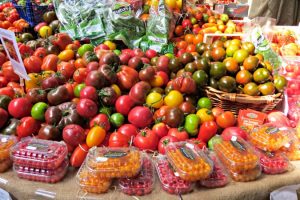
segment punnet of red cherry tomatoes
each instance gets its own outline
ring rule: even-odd
[[[203,43],[204,34],[242,33],[243,26],[234,22],[225,14],[216,14],[204,6],[186,10],[188,15],[175,26],[172,40],[175,48],[173,53],[162,54],[152,49],[145,50],[124,48],[120,42],[107,40],[95,47],[87,40],[82,41],[74,40],[66,33],[59,32],[60,23],[57,19],[54,10],[43,14],[43,22],[38,24],[29,32],[29,24],[21,18],[10,2],[0,5],[0,28],[15,31],[19,50],[29,79],[21,81],[1,45],[0,52],[0,172],[7,171],[12,165],[19,178],[50,183],[59,182],[65,175],[69,166],[79,169],[76,178],[81,189],[90,193],[102,193],[108,190],[114,179],[118,179],[120,189],[127,195],[145,195],[151,193],[154,186],[154,172],[157,172],[162,188],[167,192],[173,194],[182,194],[190,192],[196,186],[211,188],[224,186],[232,180],[244,182],[256,180],[262,173],[271,174],[283,173],[292,169],[289,160],[300,160],[299,138],[300,129],[297,125],[300,111],[295,104],[288,117],[278,110],[267,113],[249,108],[237,113],[224,109],[206,96],[205,88],[209,86],[222,92],[243,94],[254,97],[264,97],[286,92],[289,97],[297,98],[300,83],[296,80],[299,64],[296,60],[279,69],[279,74],[274,74],[273,66],[262,54],[256,53],[254,44],[240,38],[220,37],[211,43]],[[295,39],[289,39],[288,53],[299,55],[299,47]],[[43,173],[45,169],[48,173],[38,177],[30,172]],[[169,6],[177,10],[179,6],[166,1]]]

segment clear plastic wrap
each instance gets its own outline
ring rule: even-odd
[[[263,172],[267,174],[278,174],[283,173],[289,170],[290,166],[290,164],[288,158],[281,153],[279,152],[267,152],[259,150],[258,151],[260,158],[260,162],[262,169]]]

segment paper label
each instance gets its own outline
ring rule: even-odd
[[[28,76],[25,68],[23,62],[17,43],[15,35],[12,31],[10,31],[3,29],[0,28],[0,38],[7,55],[12,64],[13,69],[16,74],[25,79],[27,80],[31,79]]]
[[[187,158],[191,160],[194,160],[195,158],[195,156],[193,152],[189,149],[185,147],[180,147],[180,150],[183,155]]]

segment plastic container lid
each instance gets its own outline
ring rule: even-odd
[[[108,191],[109,188],[112,182],[112,179],[108,179],[100,178],[97,173],[95,173],[88,168],[86,164],[87,163],[83,163],[78,172],[76,178],[77,176],[77,182],[81,189],[82,190],[86,192],[99,194]]]
[[[148,194],[153,190],[154,184],[154,168],[153,164],[151,160],[147,155],[143,155],[143,163],[141,172],[139,173],[137,177],[133,178],[128,178],[120,179],[119,182],[119,186],[121,189],[123,193],[130,195],[135,195],[140,196]]]
[[[266,152],[259,150],[260,162],[263,172],[267,174],[278,174],[283,173],[289,170],[290,166],[290,164],[288,158],[281,153],[275,152]]]
[[[62,142],[58,142],[38,139],[30,138],[25,138],[14,146],[11,151],[11,156],[13,160],[14,164],[24,166],[43,169],[55,169],[59,167],[66,157],[68,152],[66,144]]]
[[[230,179],[228,176],[224,167],[218,159],[216,155],[214,153],[210,152],[209,153],[209,158],[211,159],[214,164],[213,171],[211,175],[208,178],[201,181],[200,182],[201,185],[208,188],[213,188],[222,187],[228,184],[230,180]]]
[[[214,150],[220,160],[225,166],[228,169],[235,172],[247,170],[255,168],[259,163],[259,158],[253,148],[246,142],[243,139],[233,136],[230,141],[223,141],[214,145]]]
[[[260,165],[256,165],[255,168],[243,171],[238,172],[232,171],[230,171],[231,178],[235,181],[240,182],[246,182],[256,180],[259,176],[260,178],[261,173],[261,169]]]
[[[54,183],[60,181],[65,175],[68,169],[69,163],[68,159],[65,159],[57,169],[43,169],[30,167],[13,164],[15,165],[13,167],[15,172],[17,173],[18,177],[26,179],[33,181],[37,181],[49,183]]]
[[[262,150],[271,152],[279,150],[282,147],[288,143],[289,143],[290,139],[288,130],[284,128],[279,128],[275,125],[271,123],[269,123],[263,125],[259,127],[254,128],[249,135],[249,141],[256,147]]]
[[[14,136],[4,135],[0,134],[0,161],[9,159],[10,157],[10,148],[17,142],[17,138]]]
[[[165,156],[160,156],[156,158],[155,163],[156,170],[163,189],[167,192],[171,194],[184,194],[190,192],[193,188],[193,183],[189,181],[186,181],[179,177],[177,172],[174,172],[174,170]]]
[[[115,148],[99,147],[95,147],[90,149],[86,159],[86,163],[89,168],[97,173],[98,173],[99,177],[106,178],[128,178],[136,176],[140,172],[142,164],[142,157],[140,151],[133,147],[127,148]]]
[[[208,177],[212,171],[213,169],[213,164],[207,157],[195,144],[187,142],[176,142],[178,143],[173,143],[169,144],[166,148],[166,154],[169,161],[172,166],[182,179],[189,181],[195,181],[204,179]]]

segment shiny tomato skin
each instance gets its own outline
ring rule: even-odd
[[[0,129],[5,125],[7,121],[9,116],[7,111],[2,108],[0,108]]]
[[[169,129],[168,135],[171,136],[175,137],[180,141],[184,141],[188,139],[189,137],[188,133],[183,129],[177,128],[173,128]]]
[[[132,124],[139,128],[144,128],[148,126],[152,123],[153,119],[153,115],[149,108],[147,107],[139,106],[137,106],[130,110],[130,111],[128,115],[128,121]]]
[[[77,105],[76,109],[79,115],[83,116],[81,117],[90,118],[96,116],[97,112],[98,112],[98,108],[96,103],[93,101],[89,99],[80,99]]]
[[[172,136],[168,135],[170,136],[165,136],[161,138],[158,145],[158,149],[159,153],[164,155],[166,152],[166,148],[169,144],[173,142],[177,142],[179,141],[176,137]]]
[[[15,118],[19,119],[23,117],[30,116],[30,112],[31,112],[32,105],[29,99],[25,98],[21,97],[23,98],[17,98],[12,100],[9,104],[8,108],[9,114]]]
[[[207,121],[203,123],[200,128],[198,134],[198,139],[206,143],[210,139],[215,135],[216,135],[216,134],[218,130],[218,126],[216,122],[214,121]]]
[[[84,161],[88,153],[89,147],[85,144],[80,144],[80,145],[76,147],[76,148],[73,152],[70,159],[70,165],[73,167],[80,167]]]
[[[159,139],[163,138],[163,137],[168,135],[169,128],[168,127],[165,123],[161,122],[156,124],[152,127],[152,131],[157,135]]]
[[[80,68],[76,69],[76,70],[73,75],[73,80],[77,82],[78,83],[84,83],[86,77],[88,73],[87,68]]]
[[[142,150],[156,150],[159,140],[155,133],[149,129],[144,129],[146,130],[141,130],[138,134],[134,139],[133,142],[134,146],[135,146]]]
[[[108,119],[107,115],[101,113],[101,114],[96,115],[95,117],[91,119],[89,123],[89,127],[92,128],[95,126],[99,126],[103,128],[107,131],[109,131],[111,126],[110,127],[109,117]]]
[[[97,101],[98,97],[96,88],[92,86],[85,86],[80,92],[80,98],[83,99],[89,99],[95,102]]]
[[[85,142],[86,136],[84,132],[85,131],[81,126],[74,124],[70,124],[64,127],[62,135],[63,135],[63,140],[68,144],[75,147],[76,146],[80,144]]]
[[[37,120],[31,117],[25,117],[20,120],[20,124],[17,127],[17,132],[18,138],[29,137],[27,136],[35,135],[37,134],[41,126],[41,123]]]
[[[40,57],[36,56],[34,56],[34,55],[24,59],[24,65],[26,69],[27,73],[37,73],[41,72],[42,61]]]
[[[129,145],[130,138],[127,136],[118,132],[115,132],[111,134],[109,138],[109,145],[107,146],[112,147],[128,147]]]
[[[236,119],[233,113],[229,111],[225,111],[225,112],[218,116],[216,119],[217,124],[222,128],[225,128],[234,126],[236,122]]]
[[[120,96],[116,101],[115,106],[117,112],[122,114],[123,115],[127,116],[134,105],[134,101],[131,99],[129,95],[124,95]]]
[[[98,146],[99,145],[104,141],[106,134],[106,132],[102,127],[98,126],[94,126],[94,127],[90,129],[86,138],[86,143],[88,147]]]
[[[122,134],[128,136],[131,140],[131,138],[136,136],[138,133],[138,128],[135,126],[131,124],[124,124],[120,127],[119,127],[117,131]]]

